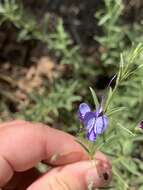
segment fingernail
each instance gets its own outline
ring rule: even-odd
[[[64,153],[61,153],[60,156],[62,158],[70,159],[71,158],[75,158],[79,160],[87,160],[88,156],[87,158],[87,154],[86,156],[83,152],[68,152]]]
[[[58,160],[60,156],[60,154],[56,153],[53,155],[52,156],[50,159],[50,163],[52,163]]]
[[[111,169],[108,169],[110,168],[106,166],[109,165],[102,162],[104,161],[97,160],[99,161],[95,161],[95,166],[88,170],[86,174],[86,178],[87,184],[88,189],[93,190],[97,188],[97,187],[101,187],[109,183],[109,182],[111,178]]]
[[[50,159],[50,163],[53,164],[57,163],[58,162],[62,162],[66,163],[67,161],[67,163],[75,160],[76,161],[86,160],[89,158],[81,152],[67,152],[65,153],[57,153],[53,155]]]

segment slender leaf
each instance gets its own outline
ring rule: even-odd
[[[99,103],[98,98],[95,92],[92,87],[89,87],[94,101],[95,107],[98,108],[99,107]]]

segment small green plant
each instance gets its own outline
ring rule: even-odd
[[[113,88],[109,86],[108,92],[101,102],[100,104],[96,95],[96,94],[92,88],[90,88],[94,101],[96,110],[95,112],[91,111],[90,107],[86,104],[82,103],[79,108],[79,114],[80,120],[84,123],[84,127],[86,131],[87,138],[91,143],[83,141],[83,145],[92,158],[96,150],[101,150],[112,157],[113,169],[114,179],[115,181],[113,186],[117,189],[131,189],[133,185],[130,181],[125,181],[124,177],[126,172],[126,175],[130,175],[139,176],[138,166],[136,160],[130,156],[134,148],[134,140],[140,137],[136,135],[136,126],[138,125],[139,121],[132,123],[128,121],[128,118],[125,119],[125,115],[130,110],[124,105],[114,105],[114,100],[116,103],[117,93],[121,86],[122,87],[128,88],[128,80],[134,79],[135,76],[143,66],[143,64],[137,64],[136,62],[137,60],[143,52],[143,45],[139,44],[129,52],[121,54],[120,61],[120,65],[118,74],[114,76],[110,83],[116,78],[115,86]],[[83,132],[80,136],[80,144],[82,144],[82,136]],[[122,118],[121,113],[123,116]],[[135,109],[138,110],[138,108]]]

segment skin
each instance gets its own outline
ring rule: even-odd
[[[111,164],[107,157],[99,151],[95,155],[95,160],[91,161],[88,156],[84,149],[76,142],[74,137],[66,133],[49,127],[42,124],[37,123],[33,123],[17,120],[19,121],[14,121],[0,124],[0,186],[5,190],[56,190],[88,190],[87,186],[98,187],[102,187],[108,184],[111,179]],[[34,167],[41,161],[53,167],[42,176]]]

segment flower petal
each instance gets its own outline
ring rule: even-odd
[[[103,110],[101,106],[97,108],[95,114],[96,112],[96,117],[100,117],[98,116],[103,115],[102,112],[103,114]]]
[[[87,139],[90,141],[95,141],[96,139],[96,134],[94,130],[94,128],[89,132],[87,134]]]
[[[102,134],[106,129],[108,125],[108,120],[107,116],[104,115],[99,117],[96,119],[96,127],[95,132],[98,134]]]
[[[90,112],[86,113],[86,114],[83,121],[84,123],[84,125],[87,130],[92,130],[90,129],[95,128],[96,121],[96,117],[94,112]]]
[[[84,103],[81,103],[79,107],[79,112],[78,110],[79,117],[82,121],[83,120],[85,116],[85,114],[91,111],[90,106],[89,108],[88,104]]]

